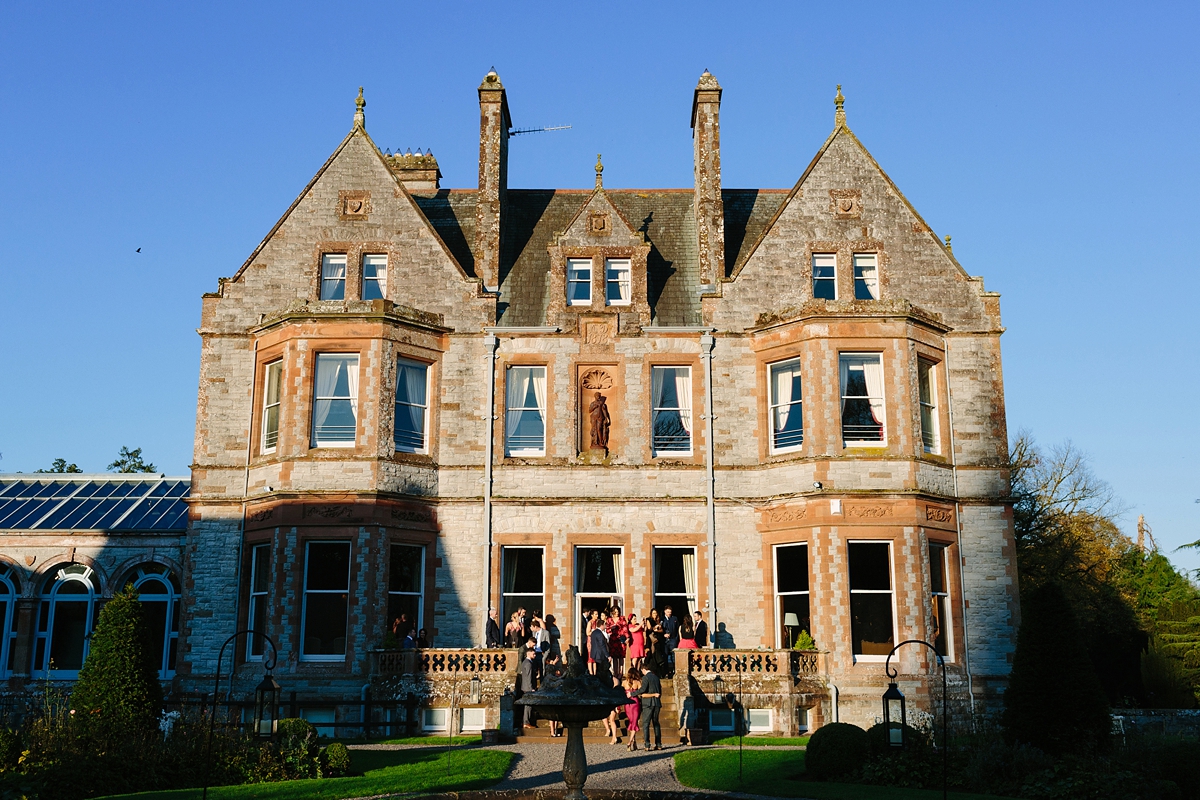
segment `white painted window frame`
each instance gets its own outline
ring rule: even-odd
[[[606,306],[627,306],[631,304],[632,273],[632,262],[630,258],[605,259],[606,291]],[[615,284],[621,297],[614,300],[612,289]]]
[[[63,602],[86,602],[86,609],[83,651],[83,660],[85,664],[90,648],[90,638],[96,622],[96,611],[95,604],[98,593],[94,571],[85,565],[75,563],[61,565],[54,574],[56,578],[46,578],[50,582],[39,595],[39,618],[35,623],[34,656],[37,652],[37,641],[45,641],[42,663],[33,665],[31,676],[35,678],[55,680],[60,679],[73,680],[78,678],[79,670],[50,669],[51,651],[57,606]],[[59,586],[72,581],[84,583],[88,588],[85,601],[74,600],[60,601],[57,597]],[[47,614],[46,631],[38,631],[41,613]],[[66,573],[67,569],[77,566],[84,566],[84,572]]]
[[[315,355],[312,380],[313,392],[312,408],[310,418],[312,431],[311,440],[311,448],[354,448],[357,444],[357,430],[360,423],[361,411],[355,413],[355,429],[353,438],[349,440],[329,440],[319,438],[316,423],[316,405],[319,400],[347,400],[358,401],[358,397],[354,395],[332,395],[328,396],[318,395],[317,387],[319,378],[320,363],[323,358],[343,358],[352,357],[354,361],[353,368],[358,371],[361,361],[361,354],[356,352],[322,352]]]
[[[531,381],[535,372],[539,369],[549,390],[548,369],[546,365],[523,364],[510,364],[505,371],[505,401],[504,430],[505,456],[510,457],[524,458],[533,457],[542,457],[546,456],[547,422],[547,411],[546,407],[531,406],[509,407],[507,388],[514,369],[530,370]],[[541,447],[514,447],[511,442],[511,435],[508,423],[509,412],[525,412],[536,411],[541,414],[543,429]],[[547,405],[549,398],[545,398]]]
[[[839,300],[837,273],[837,253],[812,253],[811,258],[812,293],[814,298],[817,298],[817,290],[818,282],[829,283],[833,288],[833,298],[826,299]],[[832,268],[832,277],[817,277],[817,268],[827,268]],[[829,263],[825,262],[826,258]]]
[[[321,594],[342,594],[346,595],[347,639],[349,632],[349,594],[354,561],[353,543],[348,540],[324,539],[306,540],[304,548],[302,613],[299,630],[300,646],[299,662],[312,663],[333,663],[344,662],[349,652],[349,644],[347,640],[346,651],[342,655],[331,654],[308,654],[304,653],[308,603],[310,595]],[[314,544],[338,544],[346,546],[349,552],[345,589],[308,589],[310,554],[310,547]]]
[[[252,629],[255,623],[256,612],[260,604],[265,604],[269,595],[270,577],[271,545],[267,543],[258,543],[250,546],[250,561],[246,628]],[[260,636],[247,636],[245,646],[245,661],[258,661],[263,658],[265,643]],[[266,570],[268,576],[267,589],[260,592],[255,590],[258,580],[260,570]]]
[[[169,657],[172,641],[178,646],[180,630],[175,623],[175,613],[181,599],[181,594],[175,588],[170,579],[170,569],[164,566],[155,564],[146,564],[137,568],[131,581],[136,589],[140,590],[143,585],[152,581],[157,582],[166,587],[166,593],[158,594],[140,595],[141,603],[166,603],[165,621],[166,627],[162,652],[159,653],[159,664],[158,675],[160,680],[167,680],[174,676],[177,671],[169,667]],[[177,662],[181,654],[176,650]]]
[[[282,374],[283,358],[270,361],[264,365],[264,374],[262,430],[261,453],[265,455],[275,453],[277,449],[280,425],[280,421],[282,389]],[[273,430],[270,419],[272,409],[275,411]],[[274,399],[272,399],[272,383],[274,379]]]
[[[459,731],[463,732],[476,731],[483,731],[486,727],[486,708],[482,707],[465,707],[459,709]]]
[[[746,708],[746,732],[750,734],[755,734],[772,733],[774,730],[774,709],[768,708]],[[761,724],[755,724],[754,719],[754,715],[765,713],[767,718],[765,726]]]
[[[852,539],[847,541],[846,562],[848,595],[859,594],[886,594],[890,596],[893,635],[892,639],[895,644],[900,641],[898,631],[898,613],[895,593],[896,587],[895,554],[894,541],[885,539]],[[888,546],[889,566],[889,590],[859,590],[853,589],[850,583],[849,568],[849,547],[855,544],[884,544]],[[853,638],[852,626],[847,626],[851,633],[851,653],[854,663],[884,663],[887,659],[887,655],[865,655],[853,653]],[[847,617],[851,616],[849,601],[846,608]]]
[[[348,268],[348,256],[344,253],[328,253],[322,255],[319,295],[319,300],[343,300],[345,296],[346,279]],[[336,278],[336,270],[339,266],[341,270],[341,276]],[[334,297],[337,293],[340,286],[341,297]]]
[[[403,357],[397,357],[397,366],[419,367],[425,371],[425,402],[423,406],[419,404],[400,400],[398,391],[394,391],[393,438],[393,444],[396,451],[417,454],[425,454],[429,453],[430,431],[431,366],[429,363]],[[395,422],[400,406],[422,409],[423,420],[422,445],[415,448],[400,444],[395,441]],[[398,382],[400,371],[398,367],[397,376]]]
[[[798,357],[767,364],[768,399],[769,451],[771,455],[783,454],[797,452],[803,448],[803,439],[804,433],[803,396],[788,403],[790,413],[799,413],[801,418],[800,442],[780,447],[776,445],[775,415],[777,409],[781,408],[784,404],[777,402],[775,374],[776,370],[796,368],[799,372],[802,360]],[[801,386],[803,392],[804,380],[801,372]]]
[[[887,398],[886,394],[887,376],[884,370],[884,361],[882,352],[839,352],[838,356],[839,362],[839,401],[838,405],[839,421],[839,430],[844,448],[884,448],[888,446],[889,431],[887,421]],[[883,419],[881,423],[881,429],[880,440],[852,439],[846,438],[844,424],[842,419],[846,399],[872,399],[871,395],[860,396],[842,394],[840,383],[840,365],[843,358],[865,358],[873,357],[877,359],[880,366],[881,376],[881,393],[879,399],[882,404]]]
[[[369,253],[362,256],[362,278],[360,286],[360,294],[363,300],[380,299],[387,299],[387,276],[389,264],[389,259],[387,253]],[[378,285],[380,298],[367,298],[367,288],[369,282]],[[368,267],[373,267],[376,271],[376,277],[368,277],[367,271]]]
[[[938,363],[918,356],[918,412],[921,428],[921,438],[923,452],[936,455],[941,453],[938,413],[937,372]],[[928,388],[929,401],[924,400],[922,389],[923,384]],[[926,414],[928,414],[929,426],[926,426]],[[923,366],[925,381],[921,379]]]
[[[944,662],[953,664],[955,650],[953,608],[951,601],[950,592],[951,583],[950,578],[950,554],[951,544],[942,542],[929,542],[927,548],[932,560],[933,548],[939,549],[941,553],[944,591],[938,592],[933,591],[932,582],[930,586],[931,603],[936,603],[938,597],[943,598],[944,606],[942,621],[945,632],[946,644],[946,651],[943,655]]]
[[[776,615],[782,614],[781,598],[791,596],[805,596],[809,599],[810,627],[812,610],[811,601],[811,550],[807,541],[800,542],[787,542],[772,545],[772,559],[774,599],[774,607]],[[801,546],[805,548],[805,561],[809,568],[809,583],[810,589],[806,591],[795,591],[783,592],[779,591],[778,552],[779,548]],[[788,647],[782,636],[783,624],[783,619],[777,619],[775,627],[776,649]],[[812,635],[811,629],[808,634]]]
[[[852,257],[854,286],[854,299],[871,300],[876,300],[880,299],[879,286],[879,259],[877,253],[854,253]],[[858,298],[858,288],[860,283],[872,297],[869,298]],[[866,270],[873,270],[873,277],[866,277]]]
[[[390,542],[388,551],[389,563],[389,582],[390,580],[390,562],[394,548],[405,547],[420,550],[419,583],[419,588],[416,592],[406,591],[393,591],[389,585],[387,591],[388,596],[418,597],[417,618],[413,620],[414,628],[417,632],[424,626],[424,601],[426,573],[426,546],[407,542]]]
[[[6,564],[0,564],[0,587],[4,592],[6,613],[0,616],[0,663],[0,678],[9,678],[13,672],[9,668],[9,661],[11,657],[17,634],[16,628],[17,617],[15,609],[16,603],[21,595],[14,578],[15,570]]]
[[[592,258],[568,258],[566,262],[566,301],[568,306],[590,306],[592,302],[592,281],[594,266]],[[573,299],[572,286],[586,286],[586,299]],[[586,269],[586,279],[573,277],[574,271]]]
[[[651,365],[651,388],[653,384],[653,372],[657,370],[671,370],[682,369],[687,371],[687,387],[689,404],[687,417],[688,421],[688,445],[686,449],[659,450],[654,443],[654,425],[657,414],[666,411],[678,411],[682,417],[683,407],[677,407],[657,406],[658,399],[651,396],[651,406],[650,433],[652,456],[656,458],[687,458],[693,456],[694,452],[696,435],[695,424],[695,416],[691,406],[695,399],[692,393],[692,369],[690,365],[672,364]]]
[[[544,614],[548,612],[545,607],[546,593],[546,547],[539,545],[501,545],[501,559],[500,600],[499,607],[503,613],[506,608],[505,597],[524,597],[539,596],[541,600],[539,609],[526,608],[527,611],[539,610]],[[517,550],[536,550],[541,552],[542,572],[541,591],[537,593],[519,592],[508,592],[504,591],[503,577],[505,573],[504,563],[507,552]],[[499,620],[504,625],[508,624],[508,618]]]

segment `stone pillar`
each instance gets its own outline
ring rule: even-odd
[[[479,176],[476,215],[475,273],[489,290],[498,290],[499,281],[502,210],[507,188],[507,163],[509,131],[512,125],[504,88],[497,74],[490,70],[478,89],[481,115],[480,138]]]
[[[725,276],[725,260],[724,221],[721,179],[719,128],[719,111],[722,90],[715,77],[706,70],[702,75],[694,93],[691,123],[694,147],[694,211],[696,219],[700,276],[702,285],[711,286],[713,291],[718,280]]]

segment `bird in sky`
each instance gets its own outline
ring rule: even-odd
[[[139,253],[141,252],[141,247],[137,248],[136,252]]]

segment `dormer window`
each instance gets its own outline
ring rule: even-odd
[[[362,284],[361,288],[363,300],[381,299],[385,297],[386,291],[387,262],[388,258],[386,254],[369,254],[363,256],[362,269]]]
[[[567,260],[567,303],[571,306],[586,306],[591,304],[592,294],[591,288],[592,272],[592,259],[579,259],[573,258]]]
[[[812,280],[813,298],[818,299],[837,300],[836,275],[836,254],[830,253],[826,254],[812,254]]]
[[[606,302],[608,306],[621,305],[629,305],[631,301],[631,278],[632,272],[630,259],[606,259]]]
[[[879,299],[877,260],[877,254],[854,254],[853,258],[854,276],[854,291],[856,300],[875,300]]]
[[[322,258],[322,265],[320,295],[320,300],[343,300],[345,295],[345,289],[347,258],[346,254],[325,254]]]

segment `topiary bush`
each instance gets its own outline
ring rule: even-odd
[[[1054,755],[1072,752],[1093,752],[1106,749],[1109,742],[1111,723],[1107,698],[1083,643],[1078,624],[1064,593],[1057,584],[1049,583],[1034,590],[1022,603],[1022,618],[1007,691],[1004,696],[1005,710],[1001,721],[1007,741],[1030,744]]]
[[[324,769],[324,774],[328,777],[340,777],[346,775],[350,768],[350,755],[346,746],[338,741],[327,746],[322,752],[322,758]]]
[[[285,718],[278,721],[276,740],[262,745],[257,762],[248,769],[249,782],[263,782],[322,777],[320,750],[316,729],[310,722],[297,718]]]
[[[809,741],[805,755],[806,771],[816,778],[826,780],[847,776],[859,770],[865,762],[869,753],[869,744],[867,732],[855,725],[844,723],[830,723],[818,728]]]

